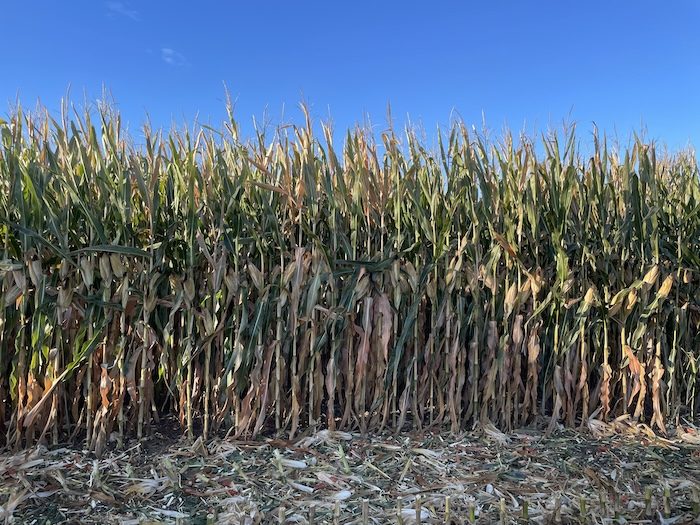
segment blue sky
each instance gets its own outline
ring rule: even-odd
[[[421,123],[429,137],[456,115],[480,128],[483,120],[496,134],[505,127],[531,132],[561,127],[562,121],[577,121],[580,131],[590,131],[593,122],[625,142],[631,130],[647,129],[647,136],[676,148],[700,143],[700,30],[700,4],[697,0],[659,1],[638,0],[442,2],[332,2],[254,2],[94,0],[21,2],[6,0],[0,14],[4,49],[0,74],[0,113],[6,114],[18,95],[25,106],[32,106],[38,98],[55,112],[69,85],[73,102],[99,98],[106,85],[135,134],[148,112],[155,126],[198,121],[218,125],[225,118],[224,82],[236,103],[236,113],[244,133],[250,133],[252,116],[261,120],[265,110],[272,122],[303,122],[297,103],[306,101],[317,120],[331,116],[337,131],[362,122],[368,113],[377,132],[386,128],[386,106],[390,103],[396,124]]]

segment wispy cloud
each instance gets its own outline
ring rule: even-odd
[[[163,61],[169,65],[177,67],[189,65],[188,61],[184,55],[171,48],[163,47],[161,50],[161,57]]]
[[[116,15],[123,16],[137,22],[141,20],[140,15],[138,11],[129,7],[129,6],[122,2],[116,1],[109,1],[105,3],[106,7],[111,14]]]

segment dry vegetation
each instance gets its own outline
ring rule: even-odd
[[[623,416],[665,435],[668,423],[697,418],[700,305],[700,178],[693,154],[659,155],[655,146],[638,141],[619,153],[596,135],[591,157],[578,154],[575,132],[543,139],[540,153],[528,140],[491,143],[455,124],[432,153],[409,130],[402,139],[391,130],[382,134],[379,147],[365,132],[349,133],[338,150],[328,129],[314,138],[311,122],[241,142],[233,118],[221,129],[160,133],[145,129],[144,146],[134,148],[115,111],[53,118],[16,111],[0,125],[0,284],[0,423],[6,448],[81,441],[99,456],[131,437],[146,438],[164,417],[175,414],[189,439],[224,433],[236,440],[274,434],[292,439],[304,429],[359,432],[440,429],[456,432],[492,424],[506,433],[547,415],[550,426],[589,427]]]
[[[30,524],[63,523],[137,525],[175,523],[191,525],[282,523],[392,524],[435,523],[578,523],[583,524],[640,523],[684,524],[700,518],[700,434],[692,427],[674,429],[674,439],[663,439],[634,423],[628,415],[608,424],[597,422],[585,436],[579,431],[558,431],[547,437],[535,425],[504,435],[488,424],[478,433],[441,434],[406,432],[399,435],[373,434],[371,438],[352,433],[324,430],[295,439],[219,440],[172,443],[160,433],[98,458],[72,448],[34,448],[0,460],[0,493],[3,497],[5,517],[12,514],[17,522]]]

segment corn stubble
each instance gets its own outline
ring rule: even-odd
[[[573,132],[543,140],[540,154],[527,139],[517,145],[509,135],[494,145],[456,124],[432,153],[409,131],[401,139],[391,130],[381,135],[381,148],[363,131],[350,132],[338,150],[327,127],[315,138],[310,123],[241,142],[232,116],[220,132],[210,129],[164,133],[145,130],[145,146],[133,147],[115,111],[105,107],[96,112],[53,119],[17,111],[0,124],[1,235],[0,423],[8,447],[83,438],[99,455],[112,439],[146,435],[161,417],[175,414],[190,438],[226,431],[239,437],[277,431],[293,436],[309,426],[367,431],[438,426],[460,431],[477,423],[509,430],[540,415],[573,426],[629,414],[662,433],[671,419],[698,415],[700,191],[697,163],[691,154],[658,155],[655,146],[638,140],[620,155],[596,136],[592,157],[579,155]]]

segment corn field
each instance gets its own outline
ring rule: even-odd
[[[340,147],[327,126],[316,136],[308,115],[304,125],[257,132],[244,141],[232,116],[221,128],[158,132],[145,128],[136,146],[115,110],[103,107],[93,112],[27,113],[18,108],[0,123],[0,230],[3,251],[0,271],[0,425],[8,448],[79,439],[100,455],[112,439],[143,438],[162,418],[176,416],[189,438],[226,432],[237,437],[279,432],[293,437],[308,428],[372,431],[435,427],[459,431],[487,421],[506,431],[543,415],[571,427],[628,414],[662,434],[670,421],[698,416],[698,360],[700,356],[700,180],[696,158],[691,153],[667,154],[640,139],[620,150],[594,132],[590,154],[583,155],[574,130],[533,141],[505,135],[494,143],[456,123],[431,151],[414,131],[381,133],[378,139],[360,130],[348,133]]]

